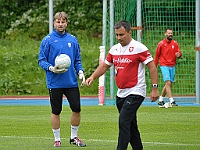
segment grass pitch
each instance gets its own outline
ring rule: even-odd
[[[155,106],[141,106],[138,112],[138,124],[144,146],[144,150],[196,150],[200,149],[200,107],[179,107],[181,106],[166,109],[164,108],[159,108]],[[50,106],[0,106],[0,150],[55,150],[56,148],[52,146],[54,140],[50,120]],[[70,130],[70,116],[71,112],[68,106],[64,106],[61,115],[61,138],[62,144],[58,149],[60,150],[64,149],[73,150],[83,149],[88,150],[114,150],[116,149],[118,133],[118,113],[115,106],[82,106],[82,118],[79,130],[79,137],[84,140],[87,146],[82,148],[69,144]],[[128,150],[131,150],[130,145]]]

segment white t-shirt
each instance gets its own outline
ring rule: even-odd
[[[118,88],[117,95],[119,97],[125,97],[131,94],[141,95],[141,96],[145,97],[146,95],[145,71],[145,65],[150,62],[154,60],[153,59],[147,47],[141,43],[132,39],[132,41],[126,46],[122,47],[120,43],[119,43],[115,45],[110,49],[108,54],[106,57],[105,63],[108,65],[114,65],[115,70],[115,74],[116,84]]]

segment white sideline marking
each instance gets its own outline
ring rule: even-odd
[[[143,142],[143,143],[155,145],[173,145],[186,146],[200,146],[200,144],[191,144],[177,143],[170,143],[156,142]]]
[[[53,139],[55,138],[42,137],[33,137],[19,136],[0,136],[2,138],[12,138],[21,139],[19,138],[24,139]]]
[[[187,146],[200,146],[200,144],[192,144],[176,143],[172,143],[156,142],[142,142],[145,144],[160,145],[172,145]],[[24,139],[45,139],[52,140],[55,138],[43,137],[34,137],[18,136],[0,136],[0,138],[10,138],[21,139],[19,138]],[[102,142],[117,142],[117,140],[105,140],[91,139],[85,140],[87,139],[82,139],[87,141]],[[60,138],[64,140],[65,139],[67,138]]]

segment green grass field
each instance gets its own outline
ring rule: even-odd
[[[200,107],[179,107],[181,106],[166,109],[153,106],[141,106],[138,112],[138,123],[144,147],[144,150],[200,150]],[[53,146],[53,136],[50,121],[50,106],[0,106],[0,150],[51,150],[58,149]],[[69,144],[70,126],[69,118],[71,113],[68,106],[64,106],[61,115],[61,136],[62,144],[59,150],[65,149],[72,150],[80,149],[91,150],[116,150],[118,131],[118,113],[115,106],[82,106],[82,121],[79,130],[79,136],[88,146],[82,148]],[[132,150],[129,145],[129,150]]]

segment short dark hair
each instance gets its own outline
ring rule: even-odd
[[[120,20],[122,21],[118,21],[114,26],[114,29],[118,29],[122,27],[123,26],[128,33],[131,29],[131,24],[125,20]]]

